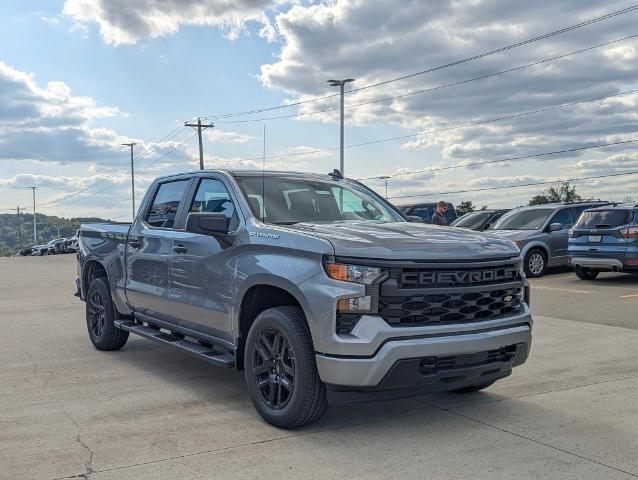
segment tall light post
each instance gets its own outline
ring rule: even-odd
[[[134,163],[133,150],[136,143],[130,142],[132,143],[124,143],[121,145],[130,147],[130,154],[131,176],[131,183],[132,205],[132,221],[136,220],[135,219],[135,204],[134,181]]]
[[[33,239],[34,237],[33,243],[34,247],[37,243],[37,236],[36,215],[36,191],[37,187],[33,186],[29,186],[31,187],[26,187],[32,189],[33,201]]]
[[[340,170],[341,174],[345,176],[344,169],[344,87],[346,83],[352,82],[355,80],[349,77],[348,79],[338,80],[327,80],[330,86],[340,86]]]

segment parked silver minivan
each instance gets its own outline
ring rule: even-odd
[[[505,214],[486,232],[513,240],[519,248],[524,259],[524,268],[527,276],[533,278],[542,276],[548,267],[569,265],[568,248],[569,231],[583,211],[591,207],[604,205],[610,202],[588,201],[575,203],[556,203],[516,208]]]

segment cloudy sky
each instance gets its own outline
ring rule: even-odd
[[[388,175],[388,195],[400,204],[444,197],[450,201],[472,200],[476,205],[511,206],[522,204],[545,187],[490,188],[638,171],[638,92],[638,10],[601,18],[632,6],[628,1],[556,0],[519,1],[505,0],[404,1],[376,0],[297,1],[274,0],[4,0],[0,7],[0,211],[31,204],[30,186],[38,186],[39,212],[66,216],[95,215],[126,220],[130,209],[129,152],[122,142],[136,141],[137,199],[155,175],[197,168],[197,142],[193,131],[180,125],[200,115],[216,125],[204,135],[205,160],[208,168],[260,168],[265,124],[267,168],[327,172],[338,166],[338,99],[326,79],[355,77],[346,98],[346,174],[357,179]],[[621,200],[629,196],[638,200],[638,174],[578,181],[578,191],[585,196]],[[370,179],[366,183],[384,193],[383,180]],[[584,22],[588,24],[544,38],[536,38]]]

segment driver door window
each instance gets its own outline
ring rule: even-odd
[[[224,185],[219,180],[213,179],[202,179],[197,189],[197,191],[189,212],[196,212],[223,213],[226,217],[229,232],[237,229],[238,223],[235,207],[229,194]]]
[[[556,213],[550,223],[550,225],[553,223],[562,223],[562,229],[568,229],[572,227],[574,222],[570,209],[563,209]]]

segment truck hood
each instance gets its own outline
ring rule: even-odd
[[[405,222],[380,223],[374,222],[346,222],[327,224],[295,224],[284,228],[323,238],[331,243],[337,256],[400,260],[439,260],[443,259],[454,260],[505,257],[519,255],[518,248],[510,240],[489,236],[470,230]]]

